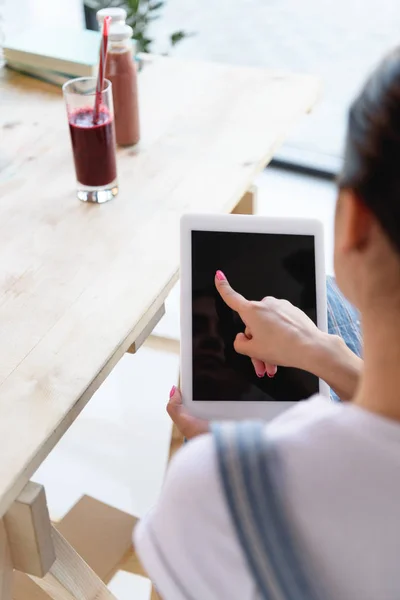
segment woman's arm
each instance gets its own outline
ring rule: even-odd
[[[233,290],[223,273],[218,272],[215,279],[217,289],[225,303],[233,310],[238,312],[246,327],[245,332],[237,335],[234,345],[237,352],[271,365],[294,367],[310,372],[327,382],[343,400],[349,400],[354,395],[362,369],[363,363],[346,345],[339,336],[326,334],[320,331],[312,320],[302,311],[287,301],[268,297],[259,302],[249,301]]]
[[[316,337],[315,344],[309,348],[309,355],[307,358],[308,366],[307,370],[326,382],[337,394],[341,400],[347,401],[351,399],[354,395],[359,382],[363,367],[363,361],[347,347],[343,339],[335,335],[325,334],[321,333]]]
[[[237,335],[234,346],[237,352],[250,357],[253,361],[266,366],[268,372],[273,371],[275,365],[295,367],[310,372],[326,382],[337,394],[344,401],[350,400],[355,394],[363,368],[363,361],[347,347],[344,341],[338,336],[321,332],[305,313],[286,301],[273,298],[266,298],[260,302],[250,302],[232,289],[222,272],[218,272],[215,279],[216,286],[222,298],[231,309],[239,313],[246,327],[245,332]],[[186,438],[192,438],[208,431],[208,422],[191,416],[183,405],[180,393],[174,386],[171,391],[167,410],[171,418]]]

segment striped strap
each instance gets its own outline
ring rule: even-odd
[[[238,424],[233,423],[212,426],[215,438],[220,472],[226,498],[238,537],[260,592],[265,600],[314,600],[318,597],[311,583],[311,578],[306,575],[289,526],[280,497],[281,490],[276,453],[272,445],[265,436],[265,427],[260,423],[249,422]]]

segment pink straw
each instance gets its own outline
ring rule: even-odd
[[[111,20],[111,16],[106,16],[103,23],[102,37],[100,49],[100,55],[98,75],[96,87],[96,93],[94,110],[93,115],[93,124],[97,124],[100,115],[101,95],[103,89],[107,51],[108,41],[109,27]]]

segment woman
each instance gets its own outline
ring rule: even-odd
[[[135,537],[138,552],[164,600],[260,599],[301,600],[327,599],[366,600],[394,600],[400,597],[400,162],[400,49],[394,50],[374,71],[350,109],[344,168],[340,180],[335,222],[335,273],[342,292],[360,311],[363,327],[364,363],[337,337],[321,333],[303,313],[285,301],[268,298],[261,302],[251,302],[235,292],[222,272],[216,274],[215,284],[222,298],[243,320],[247,329],[236,337],[235,349],[263,366],[269,373],[276,365],[303,368],[324,379],[346,403],[335,403],[319,396],[303,402],[268,425],[252,423],[213,426],[186,415],[177,390],[173,389],[168,413],[188,437],[204,432],[182,450],[171,465],[159,503],[151,515],[139,525]]]

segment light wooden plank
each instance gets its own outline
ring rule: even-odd
[[[44,487],[34,482],[29,482],[4,516],[4,523],[7,532],[13,565],[14,569],[33,575],[42,577],[48,572],[55,560],[55,553],[51,533],[51,526]]]
[[[235,207],[232,211],[232,214],[255,215],[257,211],[257,187],[253,185],[243,196]]]
[[[154,586],[153,586],[151,591],[151,595],[150,600],[161,600],[161,598],[158,593]]]
[[[44,578],[30,576],[34,582],[50,596],[54,600],[116,600],[103,582],[85,562],[59,532],[53,526],[52,533],[56,554],[56,560],[49,572]]]
[[[125,557],[133,551],[132,544],[132,532],[137,519],[131,515],[107,505],[89,496],[83,496],[61,521],[53,526],[74,549],[84,561],[103,582],[107,583],[125,561]],[[49,600],[50,596],[30,577],[16,571],[14,575],[13,588],[13,600]]]
[[[251,184],[256,174],[265,166],[294,123],[316,100],[318,84],[315,78],[281,74],[266,70],[179,61],[165,58],[145,67],[139,78],[143,138],[139,149],[118,150],[119,195],[115,201],[101,207],[79,203],[74,196],[75,181],[66,118],[60,90],[14,73],[6,72],[0,77],[0,125],[2,148],[0,159],[0,259],[3,268],[0,277],[0,515],[4,514],[25,484],[123,354],[137,340],[161,306],[178,277],[179,255],[179,218],[184,212],[230,212]]]
[[[118,567],[120,570],[128,572],[145,577],[148,577],[136,554],[134,550],[132,549],[121,562]]]
[[[160,308],[155,314],[152,319],[151,319],[132,345],[128,349],[128,353],[135,354],[141,346],[145,342],[161,319],[165,314],[165,306],[163,303]]]
[[[20,472],[16,467],[19,476],[12,483],[7,492],[0,496],[0,515],[5,512],[14,499],[20,492],[29,479],[28,475],[36,470],[50,451],[76,418],[87,403],[132,344],[141,334],[148,322],[159,309],[165,299],[178,280],[178,273],[174,273],[163,289],[163,295],[159,295],[134,326],[126,338],[114,352],[103,364],[100,370],[88,386],[82,389],[75,404],[70,406],[60,422],[52,429],[47,437],[37,435],[37,450],[31,455],[27,453],[29,467]],[[37,408],[38,414],[42,414],[43,406],[50,402],[55,393],[53,386],[59,390],[57,369],[49,375],[50,380],[54,380],[50,390],[46,390],[46,397],[42,399]],[[21,414],[19,420],[19,427],[24,427],[27,434],[33,436],[34,432],[29,428],[29,424],[24,420],[27,415]],[[51,359],[51,347],[54,339],[49,339],[48,345],[44,344],[45,351],[49,353],[46,357],[47,361]],[[57,361],[61,376],[65,376],[64,366]],[[51,422],[50,413],[44,414],[41,419]],[[46,369],[44,369],[44,386],[47,382]],[[0,492],[1,488],[2,463],[0,464]],[[72,332],[63,331],[69,340]],[[76,326],[78,326],[79,316],[75,312]],[[36,387],[38,380],[34,378],[31,383]],[[0,387],[0,415],[1,413],[1,385]],[[65,398],[71,397],[64,389]],[[107,329],[111,335],[111,325]],[[93,340],[97,339],[93,330]],[[95,353],[95,346],[90,352]],[[9,455],[12,449],[8,446]],[[101,355],[99,351],[98,356],[99,361]],[[3,426],[0,422],[0,432]],[[0,438],[0,448],[2,448],[2,443]],[[72,354],[68,353],[72,361]],[[41,425],[45,425],[42,420]]]
[[[180,353],[180,341],[171,337],[161,336],[157,334],[153,334],[155,335],[150,335],[144,343],[145,347],[150,348],[154,350],[166,352],[179,355]]]
[[[51,597],[40,587],[27,575],[19,571],[14,571],[13,578],[13,583],[12,596],[13,600],[51,600]]]
[[[6,531],[3,520],[0,519],[0,600],[11,600],[12,596],[12,578],[13,570],[9,545]]]
[[[83,559],[104,582],[108,582],[114,574],[123,557],[132,549],[132,532],[137,519],[133,516],[101,502],[89,496],[83,496],[59,523],[55,524],[56,528],[73,547]]]
[[[181,447],[184,442],[184,438],[180,431],[178,429],[174,423],[172,426],[171,439],[169,453],[169,460],[171,460],[173,456]]]

